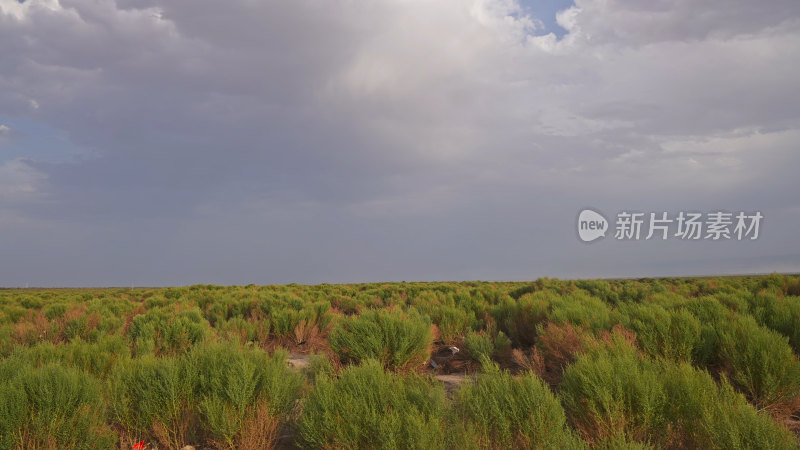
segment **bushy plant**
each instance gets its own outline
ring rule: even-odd
[[[326,376],[330,377],[335,375],[335,369],[328,356],[320,354],[312,354],[309,358],[308,365],[303,372],[310,381],[315,382],[318,377],[322,376]]]
[[[658,305],[643,304],[623,304],[618,307],[615,315],[620,323],[636,333],[636,342],[643,351],[651,356],[664,358],[677,361],[691,361],[694,354],[701,341],[701,323],[690,312],[684,309],[669,311]]]
[[[244,348],[228,343],[195,348],[187,357],[197,374],[196,395],[199,399],[201,426],[219,447],[235,449],[258,449],[271,447],[294,402],[303,383],[301,377],[286,367],[286,351],[276,351],[272,356],[257,348]]]
[[[592,349],[581,355],[575,363],[566,368],[560,387],[560,394],[571,424],[590,442],[599,442],[611,439],[621,439],[652,443],[662,436],[666,425],[663,409],[668,399],[659,379],[659,370],[654,362],[641,358],[633,347],[615,333],[610,344]]]
[[[49,342],[44,342],[32,347],[17,347],[9,357],[18,359],[34,366],[38,366],[46,364],[57,364],[77,368],[101,379],[106,377],[117,361],[130,358],[130,351],[123,338],[117,335],[103,337],[95,343],[88,343],[78,338],[68,343],[55,345]]]
[[[401,376],[385,372],[381,363],[371,359],[358,366],[351,366],[341,371],[338,378],[321,375],[302,403],[302,412],[298,424],[303,448],[352,449],[397,449],[414,448],[437,449],[445,446],[442,424],[445,400],[444,391],[442,387],[416,375]]]
[[[361,314],[341,321],[331,334],[329,341],[331,347],[344,363],[357,363],[371,359],[379,360],[387,369],[401,370],[420,365],[427,359],[432,341],[430,323],[417,315],[383,310],[379,311],[367,311]]]
[[[181,358],[173,357],[165,357],[157,358],[152,355],[146,355],[135,359],[120,362],[111,373],[108,386],[110,394],[112,421],[124,432],[124,437],[134,441],[147,436],[153,436],[168,448],[180,448],[187,443],[192,431],[191,426],[194,416],[193,407],[199,402],[195,395],[195,385],[197,381],[197,373],[194,367]]]
[[[610,316],[611,309],[608,305],[598,298],[592,297],[582,291],[578,291],[564,296],[557,296],[552,298],[550,302],[552,311],[549,315],[549,320],[555,323],[571,323],[574,325],[584,327],[594,331],[609,329],[612,324]]]
[[[469,332],[464,336],[463,343],[467,353],[474,361],[481,361],[482,358],[490,359],[495,349],[494,343],[491,337],[485,332]]]
[[[150,353],[172,355],[184,353],[193,345],[205,340],[209,333],[210,326],[196,307],[186,310],[177,309],[168,307],[156,307],[146,313],[134,316],[127,334],[134,343],[135,353],[138,356]]]
[[[800,364],[788,343],[788,339],[776,332],[758,325],[752,317],[741,316],[731,321],[728,328],[720,331],[720,349],[722,362],[730,374],[731,381],[742,389],[745,394],[759,407],[765,407],[792,400],[800,394]]]
[[[514,359],[517,364],[536,373],[552,386],[558,385],[561,381],[564,369],[575,361],[577,357],[593,339],[591,335],[581,328],[568,323],[558,324],[549,322],[545,325],[539,325],[539,337],[536,344],[526,356],[521,350],[515,350]]]
[[[567,426],[564,411],[558,400],[544,383],[534,374],[530,372],[517,377],[499,369],[496,364],[484,360],[483,372],[474,383],[465,383],[455,394],[454,432],[450,433],[451,448],[476,447],[481,449],[500,448],[583,448],[582,443]]]
[[[516,301],[508,296],[499,297],[498,302],[491,308],[490,313],[495,320],[500,331],[504,332],[516,346],[527,347],[533,345],[536,339],[536,328],[538,324],[547,320],[550,312],[550,299],[554,295],[546,291],[538,291],[531,294],[525,294]]]
[[[439,308],[434,317],[434,321],[438,326],[440,330],[440,336],[443,341],[448,344],[455,342],[459,338],[463,336],[466,331],[470,329],[470,325],[473,319],[468,311],[450,306],[444,306]]]
[[[613,290],[611,285],[608,281],[602,280],[576,280],[576,286],[586,291],[590,296],[598,298],[607,303],[612,305],[618,303],[619,299],[619,295]]]
[[[752,297],[750,313],[756,320],[759,324],[776,331],[782,334],[788,338],[789,342],[796,354],[800,354],[800,297],[794,296],[780,296],[773,292],[763,291]]]
[[[671,425],[668,442],[672,447],[689,448],[720,448],[797,449],[797,443],[788,431],[777,424],[767,415],[759,412],[749,404],[741,394],[736,393],[731,385],[723,378],[718,385],[708,373],[694,368],[687,364],[673,365],[665,364],[661,378],[669,400],[665,411]]]
[[[104,423],[103,406],[99,384],[97,380],[79,371],[51,364],[36,368],[25,366],[17,367],[13,377],[7,379],[0,389],[0,448],[60,448],[83,449],[106,449],[112,447],[116,440],[109,427]]]

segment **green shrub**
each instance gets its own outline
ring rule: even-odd
[[[718,363],[720,350],[720,331],[728,328],[733,317],[734,313],[728,309],[720,302],[715,297],[706,297],[694,298],[690,299],[684,304],[684,308],[691,313],[694,317],[698,319],[701,325],[700,338],[695,347],[693,358],[693,362],[699,366],[705,366]]]
[[[612,439],[622,439],[648,443],[652,443],[662,436],[666,423],[662,412],[668,399],[659,379],[659,369],[653,362],[641,359],[634,349],[615,333],[611,345],[593,349],[579,356],[576,362],[565,369],[560,388],[560,394],[571,424],[584,435],[587,440],[597,442]]]
[[[94,343],[88,343],[80,339],[76,339],[68,343],[55,345],[49,342],[43,342],[32,347],[17,347],[11,356],[32,365],[37,366],[52,363],[77,368],[102,379],[108,375],[118,360],[130,358],[130,350],[121,336],[106,336]]]
[[[44,306],[42,309],[45,314],[45,317],[50,320],[61,318],[64,314],[69,308],[68,304],[60,302],[56,302]]]
[[[53,365],[46,365],[39,368],[24,366],[16,370],[13,379],[6,378],[6,383],[0,389],[0,448],[59,448],[82,449],[106,449],[112,447],[117,440],[104,422],[103,405],[98,382],[91,377],[76,370]]]
[[[469,331],[472,320],[471,314],[464,310],[454,307],[448,306],[444,306],[439,309],[434,317],[434,321],[440,329],[441,340],[448,344],[455,342],[458,338],[462,337],[468,329]]]
[[[701,341],[701,323],[691,313],[683,309],[668,311],[661,306],[650,304],[624,304],[619,306],[615,314],[622,325],[636,333],[636,343],[649,355],[655,357],[661,357],[677,361],[691,361],[694,354]]]
[[[195,348],[188,356],[197,374],[196,396],[200,399],[199,405],[202,429],[209,433],[213,442],[219,446],[233,449],[245,447],[245,443],[258,443],[257,448],[265,448],[273,445],[276,434],[292,407],[303,382],[301,377],[286,367],[286,351],[277,351],[271,356],[262,350],[252,348],[244,349],[228,343]]]
[[[454,432],[450,433],[451,448],[476,447],[481,449],[496,448],[582,448],[582,443],[566,425],[565,413],[558,400],[544,383],[537,376],[530,372],[518,377],[511,376],[508,372],[500,370],[496,364],[484,362],[484,373],[480,375],[474,384],[466,383],[455,393]]]
[[[441,418],[444,412],[444,391],[442,387],[416,375],[403,377],[385,372],[380,361],[369,360],[358,366],[352,366],[343,370],[337,378],[321,375],[313,388],[304,399],[298,425],[303,448],[353,449],[394,449],[417,448],[433,449],[444,448],[444,437]]]
[[[768,415],[757,412],[745,399],[741,394],[736,393],[724,377],[718,386],[708,372],[698,370],[687,364],[680,365],[667,365],[664,369],[662,377],[665,390],[670,401],[667,405],[666,412],[672,426],[671,445],[682,448],[777,449],[797,449],[797,444],[789,432],[775,423]]]
[[[162,307],[157,307],[144,314],[135,316],[128,331],[128,335],[134,344],[136,356],[151,353],[173,355],[184,353],[193,345],[205,340],[209,333],[210,325],[203,317],[199,309],[195,308],[184,310]]]
[[[537,325],[547,320],[550,310],[550,299],[554,295],[546,291],[538,291],[531,294],[525,294],[516,301],[508,296],[499,297],[497,304],[491,308],[490,313],[497,323],[499,330],[504,332],[516,346],[527,347],[535,344]]]
[[[0,449],[11,449],[19,446],[23,431],[23,427],[26,422],[27,410],[28,408],[27,399],[24,391],[17,386],[8,383],[9,378],[5,378],[6,384],[0,384],[0,421]]]
[[[586,291],[589,295],[600,299],[606,303],[615,304],[619,302],[619,295],[613,291],[610,282],[603,280],[576,280],[576,286]]]
[[[179,448],[188,442],[192,432],[191,426],[194,414],[192,407],[198,403],[194,393],[197,376],[196,370],[183,359],[172,357],[157,358],[151,355],[146,355],[139,358],[119,362],[111,373],[109,384],[111,414],[113,422],[120,427],[126,437],[136,440],[151,436],[170,448]]]
[[[315,382],[319,376],[326,376],[330,377],[335,375],[335,370],[330,360],[326,355],[314,354],[309,357],[308,365],[303,372],[310,381]]]
[[[463,339],[463,343],[466,351],[471,358],[476,361],[481,361],[482,358],[490,359],[495,349],[494,343],[491,337],[485,332],[473,332],[469,331]]]
[[[302,312],[290,309],[282,309],[278,310],[275,310],[271,313],[270,318],[273,332],[278,336],[285,337],[290,336],[299,323],[303,318]]]
[[[752,300],[750,313],[756,319],[759,324],[776,331],[787,337],[795,353],[800,354],[800,297],[794,296],[779,296],[771,292],[764,291],[756,295]]]
[[[751,401],[759,407],[766,407],[782,402],[790,401],[800,393],[800,364],[788,343],[788,339],[776,332],[760,326],[750,316],[741,316],[730,322],[729,327],[720,331],[720,348],[722,363],[728,369],[733,383],[741,388]]]
[[[417,315],[412,314],[408,315],[389,311],[367,311],[363,314],[340,321],[332,333],[329,340],[330,346],[343,362],[360,362],[370,359],[378,359],[387,369],[400,370],[423,364],[429,355],[429,349],[432,342],[430,324]]]
[[[551,306],[552,310],[549,316],[550,321],[557,323],[569,323],[595,331],[610,329],[612,324],[610,314],[610,307],[600,299],[588,295],[582,291],[578,291],[564,296],[556,296],[551,299]]]
[[[688,448],[796,448],[797,442],[792,439],[791,434],[749,404],[741,394],[737,394],[723,376],[719,386],[706,371],[697,370],[688,363],[677,364],[664,359],[657,361],[636,354],[633,348],[621,342],[619,338],[613,338],[609,345],[591,350],[579,358],[577,362],[566,370],[560,391],[570,422],[591,442],[597,443],[598,447],[618,448],[614,443],[635,442],[659,447]]]

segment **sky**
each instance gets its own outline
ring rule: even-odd
[[[0,286],[134,286],[456,280],[514,280],[800,272],[800,77],[800,3],[795,0],[524,0],[25,0],[0,1]],[[624,212],[761,212],[758,239],[615,239],[617,214]],[[602,213],[611,229],[604,238],[586,244],[577,237],[577,216],[586,207]]]

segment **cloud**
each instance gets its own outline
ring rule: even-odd
[[[39,189],[39,184],[46,176],[44,173],[40,172],[32,167],[22,159],[13,159],[0,164],[0,202],[0,206],[7,202],[19,202],[30,198],[38,193]]]
[[[247,2],[124,0],[99,4],[86,0],[0,2],[0,108],[8,117],[36,121],[60,131],[80,153],[69,161],[27,158],[3,162],[8,180],[0,189],[30,196],[13,204],[14,213],[44,225],[58,223],[66,241],[81,229],[109,230],[106,237],[138,235],[132,223],[151,231],[144,237],[153,247],[139,243],[119,247],[120,256],[145,246],[181,268],[165,283],[199,279],[192,273],[208,273],[179,256],[193,253],[195,262],[212,257],[190,247],[199,242],[242,260],[221,272],[219,280],[238,280],[235,271],[265,263],[281,281],[301,273],[305,281],[390,277],[477,278],[600,273],[575,261],[585,254],[568,228],[576,210],[590,203],[604,208],[757,207],[764,203],[777,213],[797,206],[794,174],[800,114],[796,56],[800,50],[800,11],[793,0],[769,2],[661,0],[654,2],[580,0],[556,17],[568,34],[537,36],[542,20],[513,0],[360,0]],[[674,250],[674,262],[658,265],[660,250],[619,249],[618,275],[650,264],[667,274],[681,271],[681,253]],[[197,240],[178,241],[175,233],[145,225],[163,222]],[[781,247],[766,241],[756,253],[770,255]],[[352,248],[359,256],[343,264],[337,256]],[[233,236],[221,235],[231,219],[239,222]],[[718,251],[720,258],[747,253],[741,249]],[[385,254],[400,254],[398,262],[379,262]],[[272,266],[273,260],[296,261],[288,267]],[[303,257],[319,261],[306,269]],[[17,241],[27,232],[15,230]]]

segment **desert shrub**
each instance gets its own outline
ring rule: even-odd
[[[701,325],[700,334],[700,338],[695,347],[693,354],[693,360],[696,365],[701,366],[705,366],[718,363],[720,348],[720,330],[728,328],[734,314],[715,298],[708,296],[690,299],[684,305],[685,310],[689,312],[698,319]]]
[[[199,309],[195,308],[184,310],[170,308],[156,307],[145,314],[141,314],[134,317],[128,331],[129,338],[133,341],[136,355],[143,355],[149,353],[173,355],[184,353],[189,350],[191,346],[205,340],[210,331],[210,325],[203,317]]]
[[[590,442],[601,442],[610,439],[621,439],[651,443],[662,435],[665,425],[663,410],[667,398],[659,379],[659,371],[654,362],[640,358],[635,349],[615,332],[610,345],[594,348],[579,356],[576,362],[566,368],[560,387],[560,394],[571,424]]]
[[[688,448],[796,448],[797,444],[788,432],[749,404],[742,395],[735,392],[724,376],[718,385],[707,371],[695,369],[688,363],[676,363],[664,359],[654,360],[637,354],[632,347],[622,342],[619,337],[613,337],[609,345],[592,348],[566,370],[560,391],[570,422],[591,442],[602,448],[616,442],[636,442],[659,447]]]
[[[701,341],[701,323],[691,313],[683,309],[668,311],[659,305],[647,304],[623,304],[618,307],[616,313],[617,319],[622,325],[636,333],[636,341],[640,348],[649,355],[655,357],[661,357],[678,361],[691,361],[696,349]]]
[[[511,360],[512,346],[513,344],[510,338],[500,331],[494,336],[494,351],[493,356],[499,361],[503,362],[507,362]]]
[[[187,357],[197,374],[196,397],[200,399],[198,404],[201,420],[201,428],[207,432],[218,447],[235,449],[240,448],[258,449],[271,447],[302,386],[302,378],[286,367],[286,351],[277,351],[272,355],[256,348],[242,348],[230,343],[195,348]]]
[[[667,405],[666,414],[670,421],[671,431],[667,441],[672,447],[689,448],[723,448],[794,449],[798,446],[789,432],[775,423],[768,415],[756,411],[741,394],[736,393],[724,377],[718,385],[708,373],[694,368],[687,364],[665,365],[662,378],[669,401]]]
[[[567,426],[564,411],[558,400],[545,384],[534,374],[529,372],[518,377],[511,376],[508,372],[500,370],[497,365],[484,360],[484,371],[473,384],[465,382],[455,394],[454,432],[450,433],[451,448],[477,447],[482,449],[497,448],[582,448],[582,443]]]
[[[618,291],[619,302],[641,302],[647,297],[648,291],[646,284],[632,280],[619,280],[617,283],[620,288]]]
[[[335,375],[336,371],[328,356],[321,354],[312,354],[309,358],[308,365],[303,372],[310,381],[315,382],[319,376],[326,376],[330,377]]]
[[[602,280],[576,280],[576,286],[581,289],[585,290],[590,296],[598,298],[606,303],[615,304],[619,302],[619,295],[613,290],[611,285],[608,281]]]
[[[687,297],[680,295],[674,292],[664,292],[651,295],[647,300],[648,304],[658,305],[667,310],[671,310],[680,308],[684,306],[688,300]]]
[[[235,317],[228,320],[220,321],[215,323],[215,327],[218,331],[219,335],[225,337],[230,340],[237,340],[242,343],[246,343],[252,341],[257,341],[259,337],[258,328],[258,324],[254,322],[246,320],[240,317]],[[264,320],[268,327],[269,322]]]
[[[703,323],[712,323],[723,322],[727,320],[732,316],[732,312],[714,297],[707,296],[688,299],[683,306]]]
[[[343,362],[360,362],[369,359],[375,359],[381,362],[385,367],[396,370],[400,370],[422,364],[427,359],[432,341],[430,324],[418,315],[395,312],[394,311],[367,311],[360,315],[341,320],[331,335],[329,341],[331,347]]]
[[[119,362],[110,375],[108,385],[112,421],[121,429],[124,437],[134,441],[150,436],[154,437],[165,446],[169,448],[180,448],[187,443],[192,431],[191,426],[194,419],[192,407],[198,403],[194,393],[197,376],[196,370],[183,359],[175,357],[165,357],[157,358],[151,355],[145,355],[138,358]]]
[[[549,322],[545,325],[539,325],[539,338],[528,356],[519,350],[515,351],[514,359],[519,365],[536,373],[552,386],[558,385],[561,381],[564,369],[575,361],[579,353],[583,351],[588,343],[592,340],[591,335],[587,335],[584,330],[569,323],[557,324]]]
[[[800,354],[800,297],[792,296],[779,296],[772,292],[763,291],[752,298],[750,309],[750,314],[756,319],[759,324],[776,331],[787,337],[790,344],[796,353]]]
[[[495,348],[494,343],[491,337],[485,332],[472,332],[470,331],[464,336],[463,343],[465,350],[472,359],[476,361],[481,361],[482,357],[490,360]]]
[[[27,411],[27,399],[23,390],[7,382],[4,384],[0,385],[0,418],[0,449],[11,449],[20,446],[20,441],[22,433],[22,428],[26,421]]]
[[[722,363],[731,376],[731,381],[743,391],[753,403],[760,407],[766,407],[794,399],[800,392],[800,364],[788,343],[788,339],[776,332],[760,326],[750,316],[740,316],[730,322],[729,327],[720,331],[720,350]]]
[[[33,309],[37,310],[43,307],[43,299],[32,296],[26,295],[19,298],[18,303],[23,307],[27,309]]]
[[[269,314],[273,333],[280,338],[292,338],[295,344],[299,344],[304,343],[314,337],[322,331],[326,329],[331,322],[332,316],[329,311],[330,307],[330,303],[328,301],[311,303],[305,306],[302,302],[295,304],[292,308],[273,308]]]
[[[270,319],[272,325],[272,329],[275,335],[288,337],[294,330],[302,319],[303,315],[301,311],[290,309],[278,309],[271,312]]]
[[[106,377],[118,360],[130,358],[130,350],[121,336],[106,336],[93,343],[88,343],[80,339],[76,339],[68,343],[55,345],[49,342],[44,342],[32,347],[17,347],[10,357],[38,367],[47,364],[57,364],[77,368],[101,379]]]
[[[785,287],[785,294],[789,296],[800,296],[800,278],[796,277],[786,280]]]
[[[15,304],[7,304],[1,306],[0,310],[2,313],[1,317],[3,323],[12,323],[16,324],[21,320],[25,318],[28,313],[27,309],[22,307]]]
[[[465,310],[449,306],[443,306],[432,316],[434,323],[436,323],[440,330],[440,336],[443,342],[447,344],[451,344],[464,335],[465,332],[471,328],[471,324],[475,319]]]
[[[97,380],[79,371],[55,365],[46,365],[39,368],[27,366],[18,367],[13,377],[7,379],[0,389],[0,448],[59,448],[82,449],[104,449],[112,447],[116,440],[112,432],[104,422],[103,405]]]
[[[13,334],[13,328],[9,325],[4,326],[0,326],[0,358],[6,357],[12,352],[14,348]]]
[[[552,310],[549,316],[550,321],[557,323],[572,323],[573,325],[585,327],[594,331],[609,329],[611,326],[610,307],[599,299],[588,295],[582,291],[578,291],[564,296],[555,297],[551,299],[551,306]]]
[[[45,316],[48,320],[52,320],[57,318],[61,318],[64,314],[69,308],[69,306],[67,303],[59,302],[55,302],[44,306],[42,309],[45,314]]]
[[[516,346],[527,347],[534,344],[536,337],[536,325],[547,320],[550,309],[550,299],[554,295],[546,291],[538,291],[532,294],[525,294],[516,301],[507,296],[499,298],[497,303],[490,310],[490,314],[495,320],[500,331],[504,332]]]
[[[444,391],[442,387],[416,375],[403,377],[385,372],[380,362],[371,359],[358,366],[351,366],[341,371],[338,378],[321,375],[302,403],[302,413],[298,421],[301,443],[304,448],[357,449],[445,448],[441,418],[444,412]]]
[[[750,308],[750,304],[749,300],[752,296],[750,293],[745,291],[746,292],[730,292],[716,293],[715,298],[728,309],[734,312],[741,313],[747,313]]]

